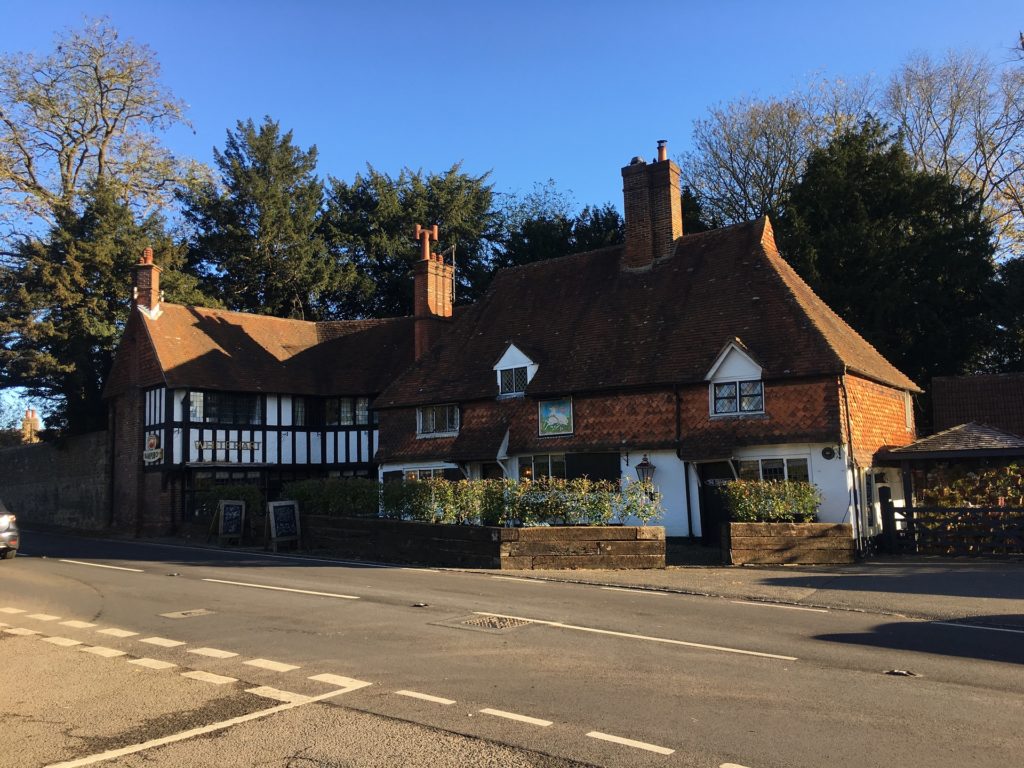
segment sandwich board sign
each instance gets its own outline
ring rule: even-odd
[[[245,509],[245,502],[241,500],[220,500],[218,504],[218,543],[222,543],[228,539],[236,539],[241,543],[244,529]]]
[[[298,542],[300,538],[299,515],[298,502],[293,500],[272,502],[268,503],[267,523],[269,528],[269,541],[276,553],[278,543],[292,541]]]

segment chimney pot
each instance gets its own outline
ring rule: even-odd
[[[662,139],[657,141],[658,162],[662,162],[668,159],[667,152],[667,140]]]
[[[434,225],[428,229],[416,224],[415,231],[422,248],[421,257],[413,266],[414,282],[414,347],[415,359],[419,359],[430,348],[440,335],[445,321],[451,318],[453,313],[454,265],[445,264],[443,255],[430,252],[430,242],[439,240],[439,227]]]

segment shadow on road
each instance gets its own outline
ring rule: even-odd
[[[897,622],[879,625],[872,632],[817,635],[816,639],[828,642],[851,644],[880,648],[908,651],[1018,664],[1024,664],[1024,615],[1000,615],[996,616],[977,616],[954,622]]]

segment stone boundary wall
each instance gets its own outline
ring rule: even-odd
[[[753,564],[828,564],[851,563],[856,560],[856,545],[850,524],[812,523],[728,523],[723,526],[723,562],[734,565]]]
[[[357,558],[456,567],[508,569],[604,569],[665,567],[665,533],[663,527],[585,526],[514,528],[451,525],[369,518],[348,518],[319,515],[303,515],[301,525],[307,546],[337,555]]]
[[[109,528],[111,511],[110,488],[111,468],[108,433],[104,431],[64,438],[54,443],[44,443],[0,449],[0,497],[11,512],[15,514],[21,527],[58,528],[66,530],[96,531]]]

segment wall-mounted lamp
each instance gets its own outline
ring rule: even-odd
[[[644,454],[642,460],[636,466],[637,478],[642,482],[652,481],[657,467],[649,461],[647,454]]]

